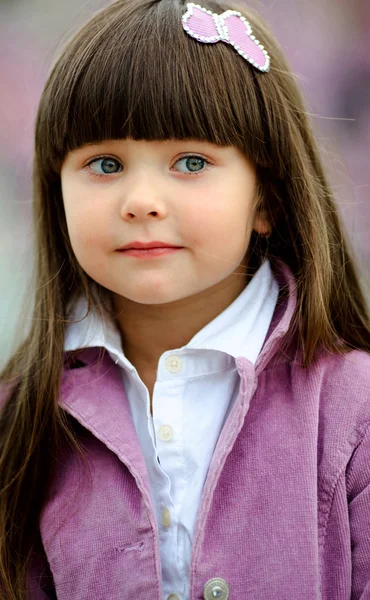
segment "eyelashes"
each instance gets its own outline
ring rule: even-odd
[[[117,159],[108,155],[100,155],[91,160],[84,168],[92,177],[105,178],[123,171],[123,167],[120,161]],[[190,166],[191,164],[190,171],[177,171],[187,176],[191,176],[201,175],[212,164],[208,160],[201,155],[195,154],[190,154],[179,158],[176,162],[175,165],[184,161]],[[108,169],[110,168],[114,169],[114,164],[119,165],[120,169],[116,171],[113,170],[109,172],[98,173],[92,169],[92,165],[100,162],[106,162]],[[197,161],[205,166],[200,170],[191,170],[195,165]]]

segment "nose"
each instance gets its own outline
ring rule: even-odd
[[[167,206],[165,200],[161,191],[161,187],[157,181],[149,180],[149,178],[144,176],[139,179],[137,177],[135,182],[131,181],[126,181],[124,193],[121,205],[121,219],[128,221],[134,221],[132,220],[142,221],[150,219],[163,219],[167,214]]]

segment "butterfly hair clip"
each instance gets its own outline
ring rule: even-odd
[[[198,41],[204,43],[215,43],[221,41],[232,45],[237,52],[252,65],[263,72],[268,72],[270,68],[270,58],[264,47],[254,36],[250,24],[241,13],[233,10],[228,10],[220,15],[213,13],[197,4],[192,3],[188,3],[186,12],[182,18],[182,24],[186,33]]]

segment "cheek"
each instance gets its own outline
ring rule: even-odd
[[[66,177],[64,183],[62,179],[62,189],[64,206],[69,237],[73,251],[77,261],[84,270],[94,279],[98,279],[100,274],[105,271],[104,262],[107,251],[111,250],[112,241],[109,237],[107,224],[109,217],[106,210],[102,212],[102,199],[96,194],[91,193],[91,189],[87,192],[82,186],[78,186],[75,181],[70,182]]]
[[[188,235],[187,240],[205,246],[215,246],[227,245],[232,248],[245,244],[246,240],[249,235],[251,228],[251,217],[247,202],[241,202],[239,198],[234,198],[226,194],[219,199],[215,194],[212,202],[203,203],[200,209],[196,208],[185,215],[182,220]],[[225,203],[225,197],[229,196]]]
[[[98,223],[93,223],[90,219],[78,218],[74,218],[75,215],[70,215],[70,219],[67,218],[68,231],[73,252],[77,261],[87,274],[94,279],[98,278],[99,274],[104,270],[105,258],[105,254],[102,250],[107,247],[107,242],[99,231]]]
[[[85,247],[92,247],[96,234],[96,230],[93,226],[90,219],[84,218],[75,212],[66,213],[68,230],[72,247],[75,253],[83,251]]]
[[[78,250],[80,252],[86,249],[92,251],[103,242],[103,231],[102,224],[106,221],[102,217],[101,210],[97,210],[97,205],[90,201],[88,207],[86,201],[79,196],[75,201],[71,201],[71,198],[67,197],[64,203],[68,230],[72,246],[75,252]]]

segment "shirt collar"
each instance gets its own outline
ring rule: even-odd
[[[242,356],[255,363],[265,340],[277,302],[279,291],[279,287],[273,275],[269,261],[265,260],[252,279],[235,300],[221,313],[203,328],[181,349],[172,349],[178,352],[185,349],[212,350],[220,351],[235,358]],[[135,369],[125,356],[122,347],[120,333],[115,323],[107,316],[101,319],[92,309],[86,317],[87,310],[87,300],[82,296],[76,304],[71,314],[72,323],[67,326],[64,348],[66,352],[83,348],[104,347],[113,359],[130,370]]]

